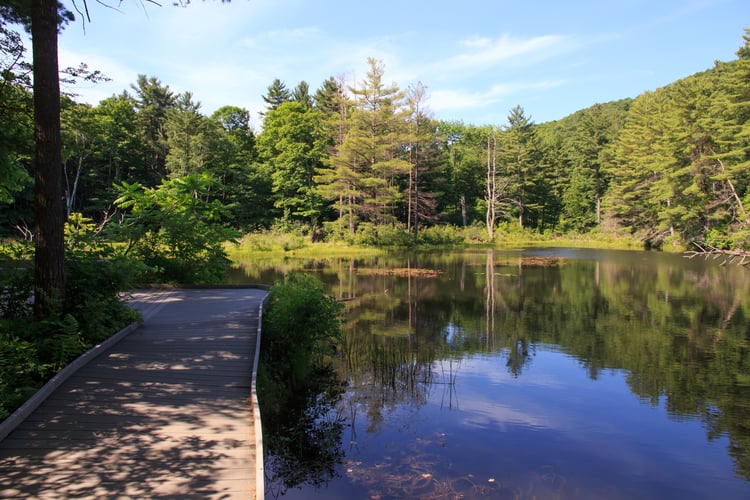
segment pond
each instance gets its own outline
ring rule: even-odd
[[[233,271],[233,281],[271,283],[293,268],[316,274],[345,305],[345,341],[334,360],[337,391],[318,387],[308,401],[301,456],[267,456],[266,496],[292,498],[597,498],[620,499],[750,498],[750,269],[658,253],[561,249],[493,250],[392,255],[363,259],[324,259],[276,264],[246,263]]]

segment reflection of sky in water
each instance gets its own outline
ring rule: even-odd
[[[731,476],[732,464],[726,452],[727,440],[723,437],[708,445],[699,421],[674,421],[667,418],[665,409],[641,403],[628,387],[621,372],[602,372],[597,380],[592,380],[573,358],[558,352],[537,350],[532,362],[518,379],[511,376],[505,368],[503,357],[479,356],[464,360],[456,377],[457,417],[446,419],[436,413],[435,418],[452,422],[453,431],[459,435],[465,430],[474,430],[473,449],[494,461],[500,460],[508,465],[528,461],[528,465],[550,466],[555,470],[565,470],[568,480],[584,484],[597,482],[588,468],[609,464],[599,472],[599,479],[621,491],[641,492],[639,498],[647,497],[650,490],[655,498],[681,497],[674,485],[662,484],[662,480],[673,481],[669,476],[700,477],[706,481],[706,497],[690,489],[681,492],[697,498],[711,497],[711,482],[715,487],[727,486],[729,498],[733,489],[738,498],[747,496],[750,491],[746,485]],[[510,449],[512,453],[493,457],[493,450]],[[694,488],[698,482],[691,480],[685,483],[685,488]]]
[[[699,420],[669,420],[663,407],[643,403],[628,389],[622,371],[602,371],[594,381],[573,357],[543,346],[536,346],[535,355],[517,379],[508,372],[503,355],[477,355],[459,360],[435,362],[436,381],[455,379],[455,384],[436,383],[429,386],[427,401],[423,405],[407,402],[384,406],[374,413],[363,406],[347,405],[355,395],[350,392],[343,401],[344,415],[354,422],[344,440],[347,457],[339,472],[341,476],[321,489],[289,491],[287,498],[394,498],[419,494],[414,485],[438,481],[464,498],[650,498],[657,499],[716,498],[749,498],[748,484],[732,475],[733,464],[727,454],[728,439],[722,437],[708,443]]]

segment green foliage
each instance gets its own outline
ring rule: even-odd
[[[39,380],[44,378],[44,370],[37,358],[35,344],[29,341],[22,339],[15,335],[9,330],[7,320],[1,320],[0,325],[0,420],[5,418],[32,395],[39,388]]]
[[[270,298],[264,311],[263,326],[263,338],[271,352],[288,353],[292,346],[305,352],[304,358],[319,361],[324,355],[329,353],[340,337],[340,316],[343,306],[326,293],[325,285],[311,275],[300,273],[291,273],[284,280],[275,284],[270,291]]]
[[[211,166],[218,163],[217,158],[223,150],[220,143],[220,124],[215,120],[211,120],[200,113],[200,104],[192,101],[192,94],[186,92],[178,97],[173,106],[167,110],[164,125],[166,144],[168,152],[165,159],[165,166],[171,178],[180,178],[207,170]]]
[[[302,249],[310,244],[310,239],[306,234],[306,227],[301,225],[296,225],[283,220],[277,222],[269,229],[246,234],[241,238],[236,247],[239,253],[263,252],[280,251],[287,252]]]
[[[58,319],[52,318],[35,320],[32,315],[0,319],[0,419],[5,418],[61,369],[91,346],[85,344],[77,320],[69,313]]]
[[[409,233],[403,224],[377,224],[366,222],[358,224],[355,234],[351,237],[347,237],[346,241],[351,244],[367,246],[407,248],[414,245],[413,235]]]
[[[267,89],[267,94],[262,97],[267,105],[267,110],[270,111],[277,109],[283,103],[291,101],[292,95],[286,86],[280,79],[276,78]]]
[[[133,285],[132,281],[139,273],[139,265],[126,258],[116,248],[104,242],[97,226],[79,214],[73,214],[65,229],[67,281],[64,303],[55,305],[60,314],[36,319],[32,310],[33,277],[29,263],[33,256],[31,245],[26,242],[4,244],[0,248],[0,418],[4,418],[30,396],[46,381],[83,352],[138,318],[138,314],[119,299],[119,293]]]
[[[10,318],[26,316],[31,314],[31,300],[33,289],[33,270],[31,266],[33,250],[29,242],[8,242],[0,246],[0,318]]]
[[[258,374],[258,391],[263,423],[264,449],[269,465],[266,469],[268,476],[279,482],[284,489],[294,487],[306,481],[319,484],[334,475],[335,467],[343,455],[340,445],[343,428],[340,419],[330,417],[334,406],[341,394],[342,388],[327,360],[341,341],[340,317],[343,306],[327,294],[323,283],[306,274],[288,274],[284,280],[273,286],[263,315],[261,356]]]
[[[517,216],[519,226],[537,226],[538,217],[537,213],[541,205],[537,195],[542,173],[539,167],[539,155],[541,150],[539,146],[534,123],[529,116],[526,116],[522,107],[516,105],[508,114],[508,123],[500,140],[501,145],[498,159],[504,167],[504,171],[501,176],[512,179],[509,192],[503,195],[513,200],[513,211]]]
[[[596,200],[596,191],[590,176],[583,168],[575,168],[572,173],[570,183],[565,190],[562,197],[564,209],[564,212],[560,222],[561,229],[568,230],[582,231],[591,228],[596,222],[596,214],[594,207]]]
[[[467,235],[461,230],[455,226],[451,225],[436,225],[424,228],[419,232],[418,241],[418,245],[450,246],[463,244]]]
[[[517,223],[506,221],[497,225],[496,232],[496,241],[501,243],[504,239],[507,242],[543,240],[547,238],[545,235],[529,227],[520,227]]]
[[[465,243],[472,244],[478,244],[487,242],[487,232],[485,226],[479,221],[475,221],[475,222],[461,229]]]
[[[327,294],[323,283],[309,275],[293,273],[286,276],[284,280],[275,284],[271,289],[269,299],[263,315],[261,358],[259,393],[262,404],[269,409],[282,404],[278,397],[279,392],[273,388],[280,386],[294,387],[303,384],[313,371],[324,364],[325,357],[333,352],[341,337],[340,318],[343,306]]]
[[[411,137],[407,129],[408,110],[404,108],[404,92],[395,84],[388,85],[384,83],[384,64],[369,57],[367,78],[356,88],[349,88],[353,100],[347,104],[348,113],[341,115],[335,143],[335,151],[329,156],[329,167],[317,177],[319,185],[317,190],[321,197],[328,200],[348,226],[349,235],[353,235],[359,221],[381,224],[396,222],[395,208],[403,205],[402,189],[400,184],[405,182],[412,167],[406,152]]]
[[[384,63],[371,58],[365,80],[351,85],[342,78],[328,78],[313,96],[303,80],[291,91],[277,78],[268,89],[262,132],[255,136],[247,109],[224,105],[208,119],[188,91],[178,95],[156,78],[140,75],[131,89],[92,106],[63,99],[61,116],[67,208],[101,223],[112,215],[113,200],[123,195],[124,185],[160,190],[165,177],[175,180],[207,174],[215,181],[203,198],[206,204],[216,199],[229,209],[221,221],[243,231],[266,229],[279,219],[312,227],[310,239],[387,246],[410,246],[400,229],[404,225],[413,240],[420,241],[419,231],[446,223],[464,227],[486,220],[493,205],[497,222],[512,218],[535,231],[625,233],[655,246],[687,246],[693,241],[715,240],[736,249],[749,249],[744,233],[750,226],[750,85],[747,34],[736,60],[716,63],[713,68],[630,99],[596,104],[555,122],[535,124],[519,105],[509,111],[506,124],[481,126],[433,120],[424,105],[425,88],[420,82],[404,91],[396,84],[386,84]],[[30,83],[20,36],[0,27],[0,84],[0,204],[0,232],[7,234],[30,227],[32,219],[31,158],[33,144]],[[122,230],[124,240],[137,235],[139,249],[130,249],[153,268],[151,279],[175,281],[213,281],[219,276],[208,253],[193,261],[207,235],[193,235],[166,209],[162,227],[156,208],[146,231]],[[493,203],[487,200],[487,136],[495,130],[495,178],[502,183]],[[295,237],[283,247],[291,251],[304,242]],[[423,240],[435,245],[442,237],[431,234]]]
[[[260,158],[266,163],[271,174],[275,207],[280,209],[285,219],[303,221],[315,226],[325,206],[324,200],[317,191],[314,178],[317,172],[322,166],[322,160],[325,155],[328,138],[324,133],[323,124],[324,115],[318,110],[296,101],[283,103],[276,108],[269,111],[264,120],[264,131],[259,135],[257,145]]]
[[[120,183],[120,196],[115,202],[119,208],[125,211],[125,217],[114,233],[127,242],[126,254],[133,255],[150,269],[148,279],[163,282],[192,283],[207,283],[219,281],[224,276],[229,263],[223,244],[237,238],[237,232],[224,224],[229,215],[229,208],[219,200],[211,198],[217,183],[211,175],[203,173],[165,181],[157,188],[145,188],[139,184]]]
[[[105,242],[97,228],[90,219],[83,218],[80,214],[73,214],[66,225],[66,269],[67,273],[64,311],[76,320],[81,332],[81,340],[85,345],[90,346],[102,341],[123,326],[137,319],[137,314],[126,306],[119,298],[119,293],[130,288],[133,284],[145,271],[144,265],[123,254],[121,250]]]

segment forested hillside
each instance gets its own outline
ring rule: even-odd
[[[385,63],[371,58],[366,78],[354,83],[331,77],[313,92],[304,80],[292,88],[272,78],[266,94],[261,127],[253,128],[250,111],[230,104],[207,116],[191,93],[176,93],[155,76],[140,75],[130,87],[94,106],[78,103],[72,94],[63,98],[63,170],[67,210],[110,225],[122,224],[131,206],[121,201],[129,189],[152,189],[196,174],[202,178],[201,197],[228,205],[230,224],[242,232],[278,226],[302,228],[315,238],[348,239],[377,243],[386,230],[396,230],[416,242],[422,230],[435,225],[478,226],[487,239],[499,239],[516,229],[550,234],[593,231],[616,235],[630,235],[654,247],[683,248],[698,240],[723,249],[750,249],[750,30],[734,61],[716,63],[713,68],[630,99],[594,105],[556,122],[536,124],[520,105],[508,110],[507,123],[487,126],[441,121],[430,114],[428,89],[421,81],[404,87],[387,81]],[[32,227],[33,195],[31,164],[33,135],[31,92],[21,39],[5,27],[0,33],[2,78],[0,88],[0,232],[20,237]]]

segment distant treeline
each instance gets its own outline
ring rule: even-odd
[[[437,120],[429,112],[426,88],[421,82],[402,88],[386,81],[383,62],[369,59],[369,72],[361,82],[349,82],[331,77],[313,92],[304,80],[291,89],[277,78],[266,91],[261,130],[253,130],[248,109],[228,105],[205,117],[191,93],[175,93],[157,78],[140,75],[132,87],[93,106],[64,97],[62,116],[66,209],[98,221],[119,221],[115,202],[125,183],[150,188],[193,174],[210,175],[214,188],[205,196],[229,206],[231,225],[245,232],[284,224],[304,228],[317,238],[344,239],[363,233],[378,235],[378,228],[395,228],[416,240],[421,230],[432,225],[480,226],[488,239],[503,237],[497,227],[544,233],[597,232],[632,236],[651,246],[685,247],[698,240],[720,249],[750,249],[750,72],[750,33],[747,29],[737,59],[633,98],[591,106],[559,121],[535,124],[520,105],[510,110],[505,125],[483,126]],[[21,39],[5,28],[0,31],[0,73],[0,233],[16,236],[33,225],[32,155],[33,135],[31,92]]]

